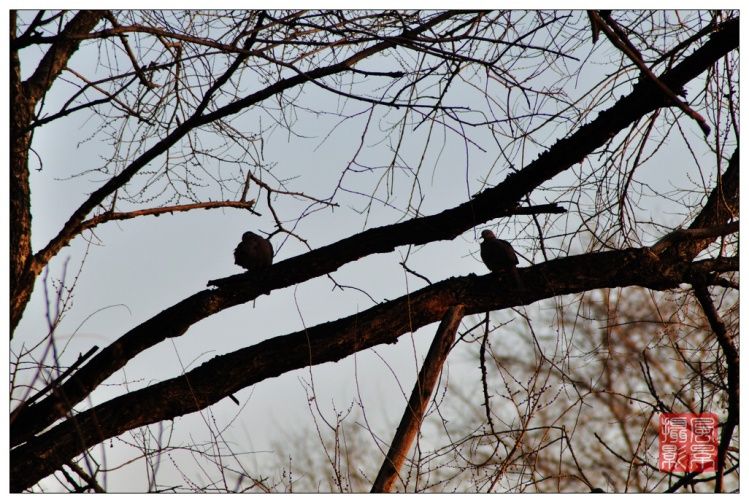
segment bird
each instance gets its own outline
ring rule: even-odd
[[[481,236],[483,240],[480,246],[480,255],[482,260],[491,272],[495,274],[510,274],[515,282],[517,286],[522,286],[516,267],[518,260],[517,256],[511,244],[504,240],[497,238],[493,232],[487,229],[482,231]]]
[[[273,258],[273,249],[271,243],[266,239],[250,231],[246,231],[242,236],[241,242],[237,246],[234,251],[234,260],[236,264],[251,272],[259,272],[264,270],[271,266]]]

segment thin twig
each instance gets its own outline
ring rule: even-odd
[[[602,18],[596,11],[589,11],[589,16],[606,35],[613,44],[618,48],[642,71],[644,75],[654,83],[667,97],[671,101],[686,114],[696,121],[706,136],[710,133],[710,128],[705,119],[682,100],[647,67],[640,56],[638,52],[625,36],[624,32],[620,29],[616,30],[613,28],[619,28],[615,21],[609,17]]]
[[[423,280],[430,285],[432,285],[432,282],[426,277],[416,272],[411,269],[406,265],[405,261],[400,262],[400,264],[404,269],[407,272]]]
[[[93,355],[99,348],[98,346],[94,346],[83,355],[79,355],[78,359],[55,379],[31,397],[20,404],[11,414],[10,419],[11,424],[20,410],[33,403],[46,394],[51,389],[56,387],[69,375]]]
[[[739,380],[739,355],[728,333],[725,325],[721,319],[714,305],[706,285],[699,284],[693,286],[695,295],[700,303],[711,328],[716,337],[725,357],[727,372],[728,414],[721,431],[721,436],[718,451],[715,492],[718,493],[723,491],[723,474],[726,463],[726,456],[735,428],[739,422],[740,385]]]
[[[124,48],[126,53],[132,64],[133,68],[142,84],[149,89],[153,89],[159,86],[158,85],[149,80],[142,68],[139,64],[135,55],[128,41],[126,33],[119,33],[118,36]],[[114,28],[120,28],[120,25],[112,12],[107,10],[103,14],[106,19],[111,23]]]
[[[490,397],[488,392],[487,373],[485,357],[486,353],[486,344],[487,346],[490,331],[489,328],[489,320],[490,322],[489,311],[485,315],[485,328],[480,349],[480,366],[482,378],[481,377],[484,400],[484,405],[487,421],[492,435],[496,436],[493,422],[491,415]]]
[[[215,201],[163,207],[146,209],[129,212],[114,212],[108,211],[83,222],[80,225],[79,231],[92,228],[102,223],[115,220],[125,220],[147,215],[157,216],[167,213],[183,212],[198,209],[232,208],[245,209],[256,215],[261,215],[253,209],[255,205],[255,200],[250,201]]]

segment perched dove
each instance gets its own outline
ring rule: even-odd
[[[513,278],[517,286],[522,286],[516,267],[518,263],[518,259],[514,250],[510,243],[502,239],[498,239],[491,230],[485,230],[480,234],[483,239],[480,246],[480,253],[482,260],[489,269],[491,271],[496,274],[510,274]]]
[[[237,246],[234,251],[234,258],[236,264],[252,272],[257,272],[267,268],[272,264],[273,256],[273,249],[271,243],[266,239],[250,231],[243,233],[241,242]]]

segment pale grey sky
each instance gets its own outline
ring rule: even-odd
[[[160,311],[203,288],[209,280],[241,272],[233,263],[232,251],[245,230],[273,231],[273,219],[262,200],[258,205],[259,216],[233,209],[192,212],[108,223],[95,229],[96,241],[90,245],[79,236],[48,264],[50,288],[66,268],[67,285],[76,275],[83,256],[87,258],[76,284],[73,307],[57,331],[58,345],[68,344],[61,361],[66,365],[94,345],[105,346]],[[183,337],[166,341],[137,356],[92,396],[98,402],[124,393],[123,381],[131,390],[172,377],[211,358],[263,340],[365,310],[373,303],[355,290],[333,290],[329,278],[317,278],[220,313],[193,326]],[[408,393],[436,327],[430,325],[393,345],[363,352],[340,362],[317,366],[311,370],[320,407],[330,413],[334,406],[340,410],[361,399],[376,432],[388,440],[404,406],[389,399],[395,394]],[[103,177],[92,173],[66,180],[70,174],[96,168],[110,152],[109,146],[96,140],[78,144],[98,128],[97,118],[83,112],[43,127],[34,136],[34,148],[45,161],[42,171],[32,159],[33,250],[43,247],[90,191],[102,184]],[[265,141],[265,157],[279,177],[295,178],[290,187],[324,198],[356,149],[362,129],[361,119],[336,129],[324,143],[320,143],[339,118],[307,115],[299,116],[297,131],[308,138],[285,136],[281,130]],[[265,381],[235,395],[247,407],[224,436],[237,442],[237,450],[268,450],[280,432],[312,430],[302,379],[309,380],[310,371],[305,369]],[[463,202],[480,189],[480,177],[496,162],[490,183],[502,181],[507,173],[494,143],[484,129],[477,128],[468,134],[484,151],[466,145],[448,131],[444,146],[437,140],[426,159],[423,191],[429,196],[421,210],[428,215]],[[399,264],[406,249],[369,257],[343,267],[332,275],[341,283],[365,288],[376,300],[392,299],[423,287],[425,282],[405,274]],[[410,265],[434,281],[470,273],[484,274],[474,230],[450,242],[436,242],[413,251]],[[645,214],[658,215],[665,226],[681,220],[657,194],[688,183],[676,175],[690,160],[676,144],[658,154],[638,176],[653,187],[653,198],[644,200]],[[361,200],[349,198],[335,211],[323,210],[305,219],[297,229],[315,249],[362,230],[364,218],[351,208],[363,206]],[[40,279],[11,344],[12,352],[46,334],[44,274]],[[176,420],[176,435],[186,443],[190,437],[206,439],[210,436],[202,415],[220,425],[232,420],[239,408],[227,398],[204,412]],[[538,263],[543,257],[529,249],[534,230],[526,225],[530,217],[518,217],[515,229],[500,220],[497,235],[511,240],[522,255]],[[465,352],[457,351],[448,359],[452,382],[476,383],[478,369]],[[583,96],[606,69],[586,62],[585,72],[575,86],[564,86],[569,94]],[[448,98],[453,104],[479,109],[483,106],[476,91],[458,84]],[[409,131],[401,162],[414,166],[421,155],[419,138],[427,127]],[[311,86],[305,87],[305,101],[323,109],[335,109],[341,100]],[[306,251],[292,239],[281,246],[280,234],[272,238],[277,262]],[[366,228],[392,223],[398,216],[394,211],[377,207],[367,221]],[[135,488],[125,477],[111,476],[108,487],[113,491],[144,490],[142,479]],[[386,158],[387,145],[375,143],[376,135],[367,142],[364,159]],[[540,148],[550,146],[568,130],[561,128],[541,147],[528,150],[529,162]],[[580,170],[579,166],[554,180],[554,186],[574,180]],[[235,119],[249,129],[258,113]],[[85,65],[82,58],[95,58],[92,50],[80,52],[75,63]],[[116,448],[106,451],[111,465],[121,455]],[[593,56],[602,58],[612,50],[602,45]],[[351,103],[347,112],[367,110],[364,104]],[[359,183],[365,192],[372,184],[371,176]],[[132,466],[133,478],[142,476],[139,465]],[[397,204],[402,204],[408,194],[397,193]],[[533,194],[535,204],[547,201],[536,198],[551,194]],[[584,57],[589,47],[583,46],[578,56]]]

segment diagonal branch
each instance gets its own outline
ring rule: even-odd
[[[316,68],[304,73],[280,80],[258,91],[208,113],[203,113],[209,103],[208,97],[239,68],[239,62],[245,60],[250,53],[246,51],[240,54],[237,59],[209,90],[207,94],[196,110],[195,113],[136,159],[132,163],[90,195],[72,214],[56,235],[47,245],[24,263],[24,270],[19,282],[18,292],[13,292],[11,307],[11,331],[14,330],[20,320],[27,303],[36,278],[51,259],[77,235],[76,231],[89,213],[119,188],[123,186],[145,166],[164,153],[191,131],[201,126],[240,112],[249,107],[297,86],[328,76],[347,71],[356,63],[373,55],[406,42],[418,34],[428,30],[456,15],[456,11],[448,11],[434,16],[417,27],[404,30],[399,36],[390,37],[332,65]]]
[[[125,49],[126,53],[132,64],[135,72],[138,78],[143,85],[149,89],[153,89],[157,87],[146,75],[138,61],[128,41],[127,33],[119,33],[118,37],[120,41]],[[113,15],[111,11],[104,11],[104,16],[112,25],[116,29],[121,27],[115,16]]]
[[[167,150],[194,128],[210,123],[242,111],[246,108],[301,84],[347,70],[353,64],[372,55],[397,45],[398,36],[387,41],[377,44],[333,65],[317,68],[306,73],[283,79],[248,96],[233,102],[207,114],[194,114],[132,163],[120,173],[91,194],[87,200],[74,212],[55,238],[50,241],[35,257],[35,269],[41,270],[48,260],[72,239],[74,231],[88,214],[108,196],[128,181],[143,167]],[[406,31],[401,37],[407,38],[426,30],[451,17],[454,13],[445,13],[435,17],[416,28]],[[208,104],[205,99],[199,107],[198,112],[202,112]],[[247,52],[239,55],[242,60],[247,59]],[[234,64],[227,72],[231,72],[236,69]],[[218,80],[226,80],[224,76]]]
[[[451,348],[464,311],[463,305],[449,307],[442,319],[418,376],[410,397],[383,463],[371,489],[372,493],[391,492],[393,486],[399,477],[399,473],[407,455],[420,428],[428,405],[449,352]]]
[[[704,118],[687,104],[678,98],[675,92],[658,78],[643,61],[641,55],[627,38],[625,33],[611,17],[609,13],[603,16],[595,11],[589,10],[588,15],[597,28],[602,29],[613,45],[622,51],[643,73],[646,77],[652,81],[667,98],[687,115],[696,121],[706,136],[710,133],[710,128]]]
[[[471,275],[448,279],[353,315],[287,335],[267,339],[253,346],[214,358],[185,374],[121,396],[76,415],[11,451],[11,491],[23,490],[58,469],[60,465],[100,442],[134,428],[200,410],[243,388],[296,369],[338,360],[380,344],[395,343],[400,336],[439,320],[450,306],[463,304],[468,315],[520,305],[518,292],[491,275],[481,276]],[[654,257],[647,247],[587,254],[553,260],[518,271],[524,284],[540,285],[522,294],[523,302],[534,302],[544,298],[601,288],[611,288],[637,285],[660,290],[678,288],[680,284],[709,273],[738,270],[738,257],[666,264]]]
[[[101,13],[89,11],[80,11],[61,29],[58,39],[51,44],[29,77],[24,80],[18,48],[12,48],[10,52],[10,111],[9,116],[10,128],[9,168],[10,190],[10,307],[11,317],[10,332],[11,336],[20,319],[20,315],[30,298],[36,276],[29,274],[30,266],[34,261],[31,245],[31,203],[28,159],[32,138],[28,127],[34,119],[39,103],[78,48],[80,41],[72,38],[74,34],[90,32],[100,20]],[[12,47],[17,28],[17,12],[10,12],[10,38]],[[43,22],[38,16],[34,22]]]
[[[739,148],[736,148],[729,161],[726,171],[718,178],[716,186],[712,191],[700,213],[693,220],[686,232],[691,233],[698,229],[720,228],[730,221],[738,218],[739,208]],[[707,236],[696,239],[672,239],[672,237],[678,238],[680,234],[678,230],[674,237],[672,232],[654,245],[655,253],[659,255],[665,260],[692,260],[713,241],[715,236]]]
[[[739,232],[740,226],[738,220],[733,222],[706,228],[699,228],[677,229],[671,232],[659,240],[656,244],[651,247],[651,251],[656,254],[659,254],[678,243],[683,241],[696,240],[705,240]]]
[[[235,282],[231,288],[201,291],[183,300],[129,331],[98,354],[61,387],[59,395],[49,397],[25,410],[12,425],[12,437],[16,443],[39,431],[67,413],[105,379],[121,368],[138,353],[166,339],[184,334],[191,325],[224,309],[250,301],[263,294],[333,272],[343,265],[374,253],[387,253],[399,246],[425,244],[433,241],[452,239],[475,226],[512,211],[517,201],[542,183],[577,163],[621,130],[662,104],[662,100],[647,83],[639,83],[630,95],[622,98],[611,108],[567,138],[561,140],[521,171],[508,177],[504,182],[477,195],[472,200],[437,214],[382,227],[371,229],[273,265],[265,276],[251,281]],[[664,75],[662,79],[672,84],[685,83],[698,75],[738,44],[738,21],[731,20],[705,44]],[[738,198],[738,184],[723,184],[727,199]],[[251,276],[236,275],[243,279]],[[727,192],[735,188],[736,194]]]
[[[102,11],[83,10],[77,13],[61,32],[44,55],[31,76],[23,82],[24,92],[25,97],[34,105],[50,88],[55,80],[66,66],[70,58],[78,49],[81,39],[74,36],[77,35],[88,34],[100,21],[103,15]]]

